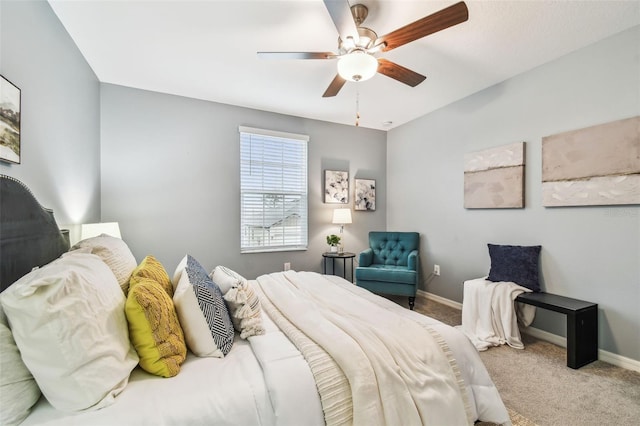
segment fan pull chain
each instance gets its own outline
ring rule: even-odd
[[[359,125],[360,116],[359,107],[359,91],[360,90],[356,89],[356,115],[355,126],[358,127]]]

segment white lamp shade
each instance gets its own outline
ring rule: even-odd
[[[344,79],[352,81],[364,81],[369,79],[374,76],[377,71],[378,63],[376,59],[371,55],[361,51],[355,51],[340,58],[337,65],[338,73]]]
[[[82,224],[81,229],[81,234],[80,236],[81,240],[105,234],[109,235],[114,237],[121,238],[119,226],[117,222],[111,222],[109,223],[100,223]]]
[[[333,212],[333,218],[332,223],[335,224],[352,224],[351,211],[350,209],[335,209]]]

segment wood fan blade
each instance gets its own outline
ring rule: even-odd
[[[345,41],[348,36],[353,37],[353,40],[357,42],[359,40],[359,36],[357,28],[353,18],[349,4],[347,0],[324,0],[324,4],[328,11],[341,39]]]
[[[338,92],[339,92],[346,82],[346,80],[339,75],[337,74],[326,90],[322,96],[325,97],[331,97],[336,96]]]
[[[262,59],[334,59],[337,55],[332,52],[257,52],[258,57]]]
[[[388,51],[426,36],[463,22],[468,20],[468,10],[465,2],[460,2],[405,26],[394,31],[377,39],[375,45],[383,42],[387,45],[381,50]]]
[[[387,76],[412,87],[416,86],[426,79],[426,77],[402,66],[385,59],[379,58],[378,61],[378,67],[377,72]]]

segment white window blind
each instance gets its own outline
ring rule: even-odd
[[[307,248],[308,239],[307,200],[307,136],[245,127],[240,126],[241,193],[241,253],[266,251],[302,250]]]

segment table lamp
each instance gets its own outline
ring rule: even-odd
[[[81,224],[81,230],[80,239],[82,240],[93,237],[105,234],[118,238],[121,238],[121,234],[119,228],[118,222],[110,222],[108,223],[99,223]]]
[[[340,234],[341,240],[345,237],[343,236],[344,224],[352,224],[351,210],[348,208],[343,208],[339,209],[333,209],[333,217],[332,224],[340,224]],[[342,245],[341,245],[338,251],[343,252]]]

